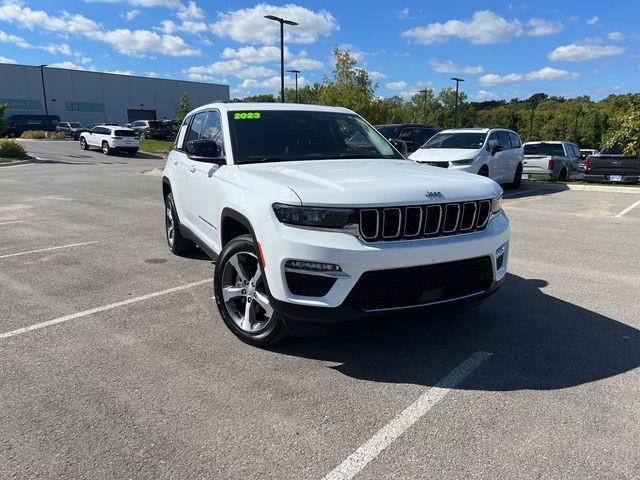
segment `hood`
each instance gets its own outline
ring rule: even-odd
[[[500,186],[490,179],[462,172],[442,169],[405,160],[338,160],[304,161],[239,165],[239,169],[246,175],[253,175],[292,189],[304,205],[349,206],[353,207],[439,203],[490,198],[501,192]],[[441,196],[427,197],[427,192],[440,192]]]
[[[421,161],[427,161],[431,162],[460,160],[467,159],[474,159],[478,154],[481,149],[477,150],[467,149],[448,149],[431,148],[427,149],[419,149],[410,155],[409,159],[420,162]]]

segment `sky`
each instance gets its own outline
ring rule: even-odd
[[[463,1],[449,2],[354,0],[299,1],[295,3],[201,0],[0,0],[0,62],[102,71],[114,73],[229,84],[233,98],[262,93],[279,93],[279,25],[263,17],[269,14],[297,21],[299,26],[285,26],[285,68],[301,70],[299,85],[322,81],[333,69],[332,51],[335,46],[349,50],[378,86],[376,95],[387,97],[394,95],[409,97],[425,87],[437,90],[455,85],[450,77],[462,77],[461,89],[474,101],[526,98],[537,91],[568,98],[586,94],[596,100],[612,94],[640,91],[640,0],[578,1]],[[293,86],[293,77],[287,73],[287,86]]]

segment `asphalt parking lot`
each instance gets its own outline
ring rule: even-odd
[[[626,210],[640,199],[638,194],[547,189],[528,184],[519,191],[505,191],[504,207],[512,223],[510,274],[502,289],[482,305],[464,310],[438,310],[340,326],[322,337],[291,340],[268,350],[242,345],[224,326],[211,299],[213,262],[200,255],[182,259],[171,255],[165,246],[160,177],[152,171],[165,161],[149,156],[109,156],[80,150],[76,142],[24,142],[39,162],[0,170],[0,478],[170,478],[263,479],[586,478],[640,479],[640,207]]]

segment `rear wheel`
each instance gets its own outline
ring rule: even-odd
[[[102,153],[106,155],[110,155],[111,153],[111,149],[107,141],[103,141],[102,144]]]
[[[567,171],[564,167],[560,172],[558,176],[558,181],[565,182],[563,181],[567,181]]]
[[[228,328],[241,340],[246,343],[257,346],[266,346],[284,339],[288,334],[282,316],[272,307],[265,277],[255,242],[250,235],[242,235],[231,240],[223,249],[218,259],[214,274],[214,287],[216,303],[222,318]]]
[[[181,255],[195,248],[195,244],[181,235],[178,218],[175,207],[173,197],[170,191],[165,198],[165,230],[168,246],[171,252],[176,255]]]
[[[80,146],[82,150],[88,150],[89,148],[88,144],[87,143],[85,138],[83,137],[81,137],[80,140]]]
[[[515,172],[513,181],[510,185],[512,188],[517,189],[521,186],[522,179],[522,175],[523,167],[521,163],[519,163],[517,167]]]

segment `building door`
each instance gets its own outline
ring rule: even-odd
[[[128,123],[131,123],[138,120],[156,120],[156,110],[131,109],[127,109]]]

